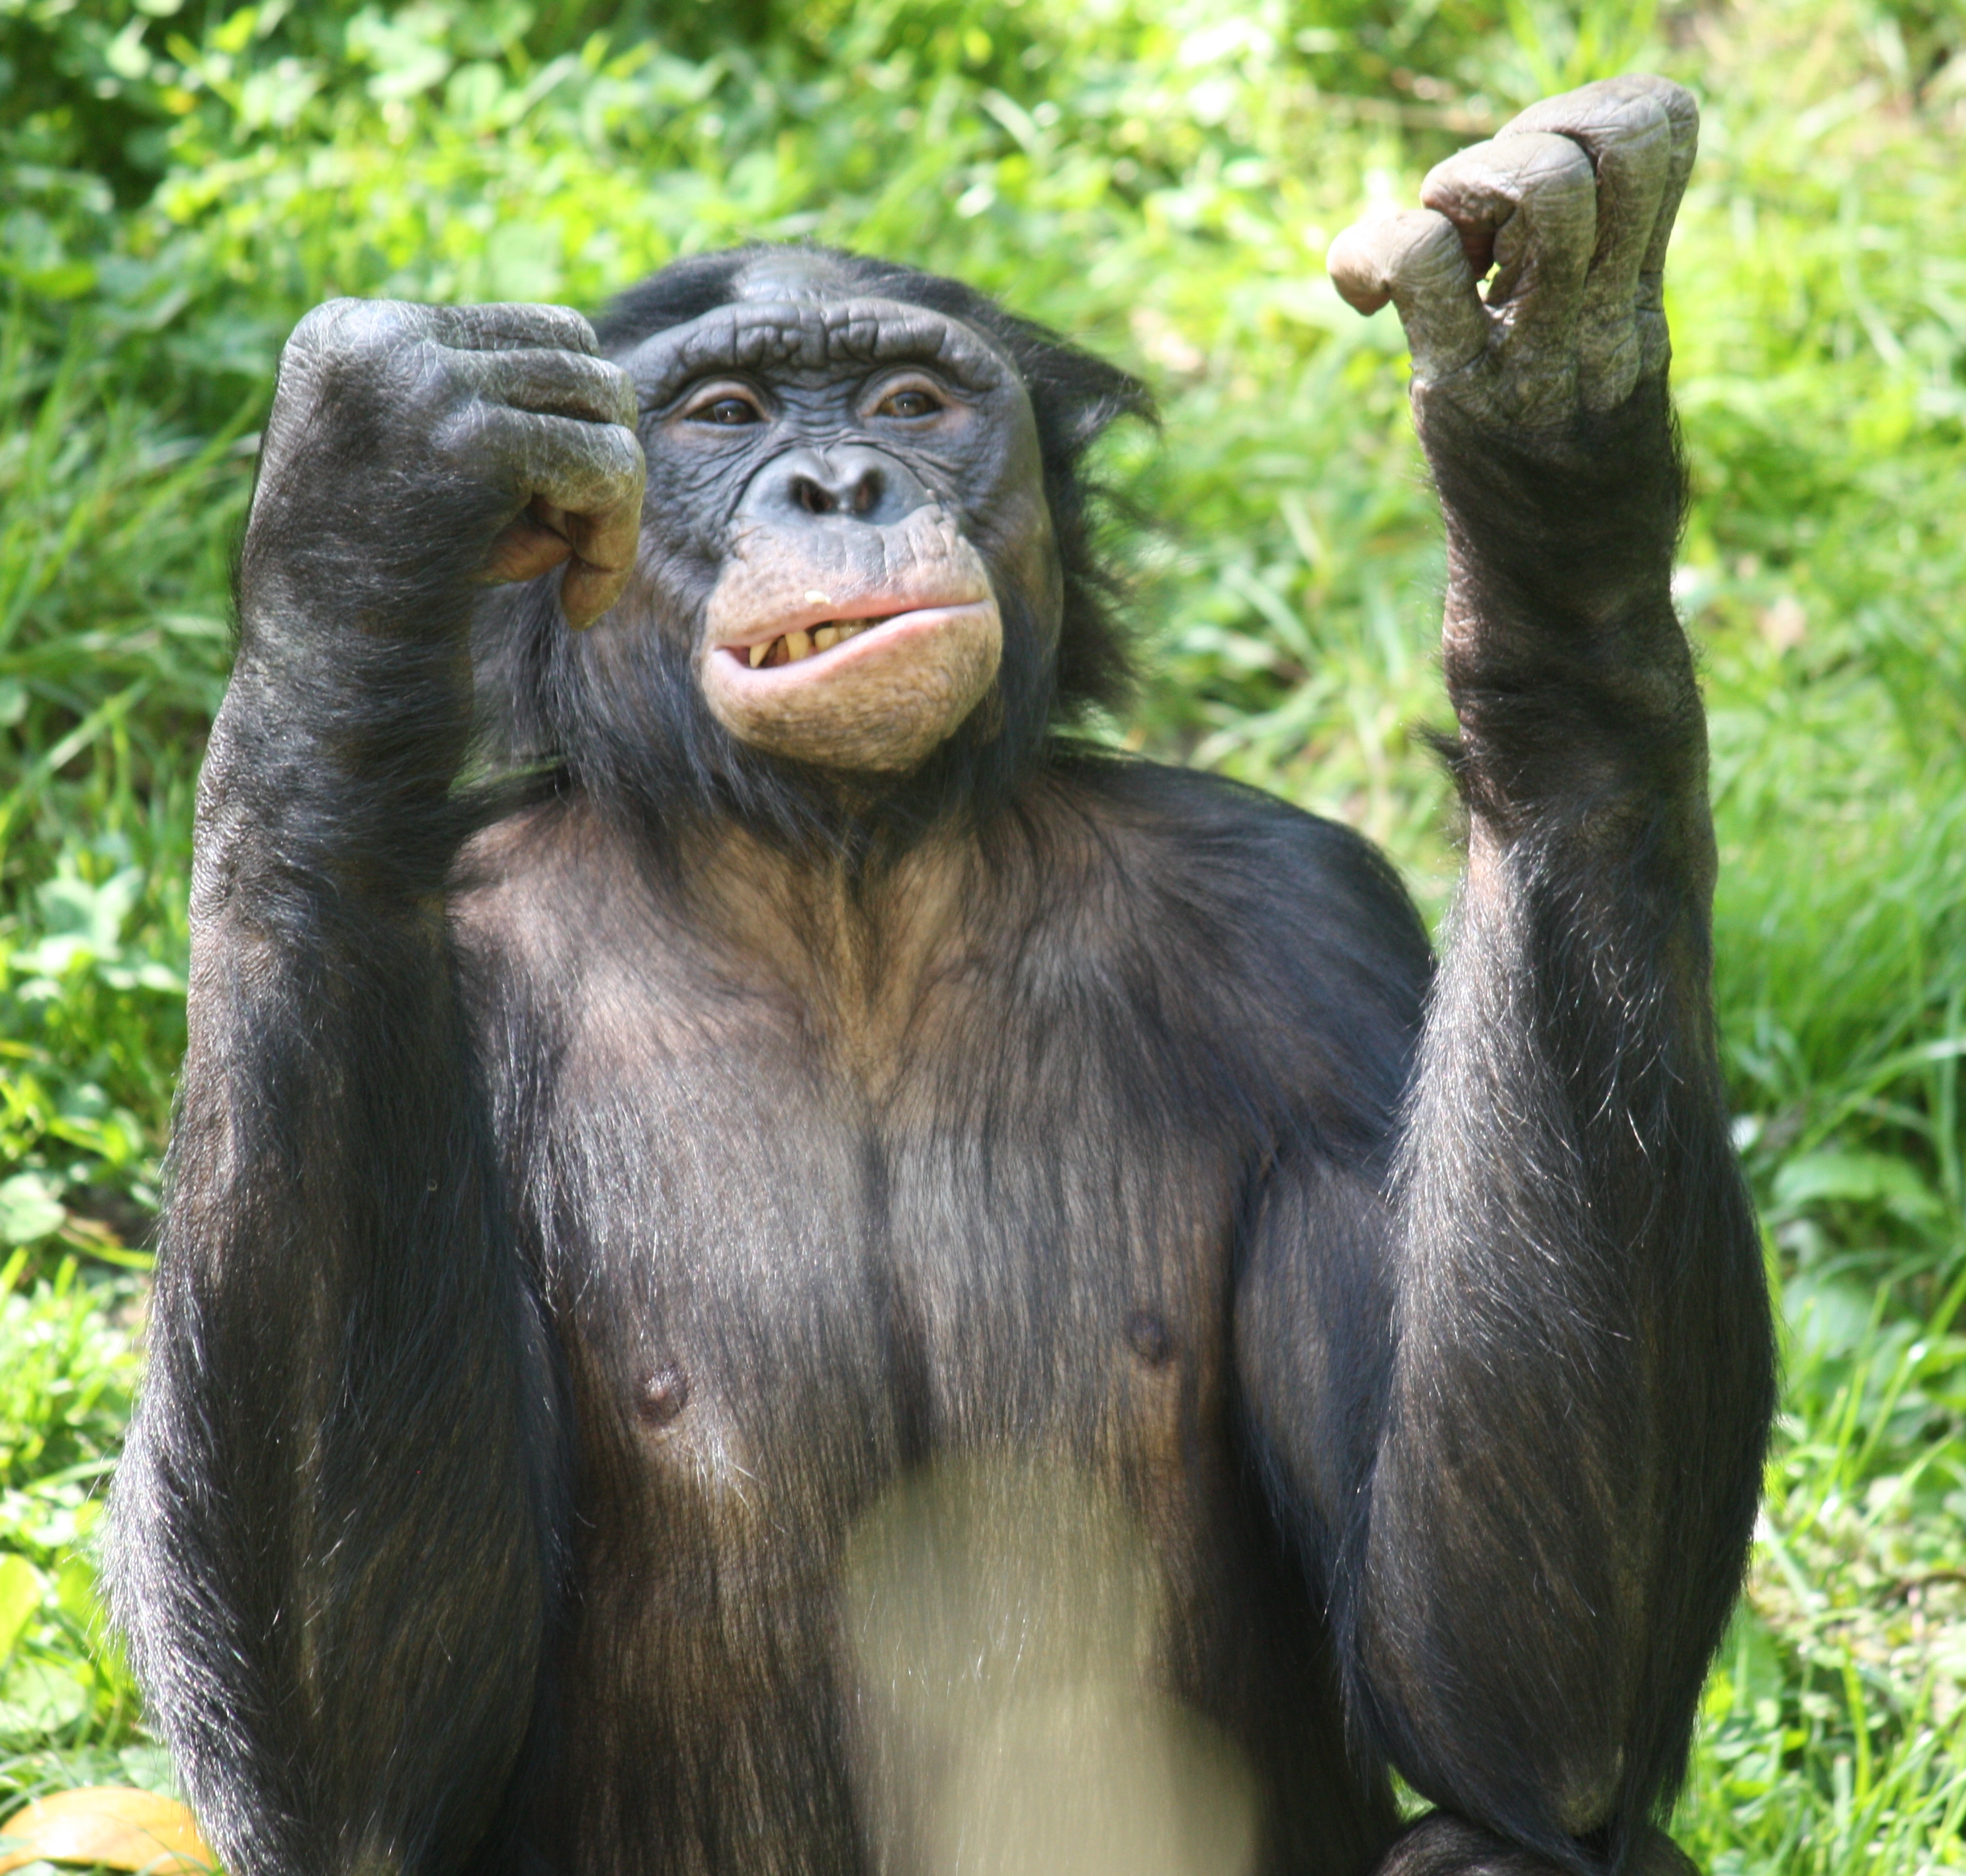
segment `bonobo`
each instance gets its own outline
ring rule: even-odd
[[[587,323],[556,308],[331,303],[301,321],[283,356],[239,571],[240,651],[201,787],[190,1030],[143,1394],[113,1506],[116,1601],[156,1720],[234,1876],[838,1872],[1288,1876],[1684,1870],[1659,1821],[1683,1770],[1699,1684],[1738,1588],[1771,1401],[1771,1336],[1755,1230],[1729,1148],[1708,996],[1712,846],[1695,677],[1668,596],[1683,490],[1668,398],[1660,268],[1697,133],[1687,93],[1636,77],[1555,98],[1433,172],[1426,207],[1347,234],[1331,266],[1354,305],[1397,304],[1449,542],[1445,655],[1469,870],[1439,973],[1403,889],[1360,838],[1243,788],[1094,749],[1064,732],[1124,675],[1084,477],[1088,446],[1148,399],[1139,384],[949,280],[836,252],[767,246],[675,263]],[[1403,1823],[1392,1773],[1433,1807]]]

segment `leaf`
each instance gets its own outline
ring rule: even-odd
[[[24,1171],[0,1183],[0,1243],[11,1245],[32,1243],[60,1229],[67,1214],[55,1196],[49,1176]]]
[[[0,1736],[25,1741],[56,1732],[76,1723],[88,1712],[91,1702],[92,1675],[87,1665],[70,1656],[59,1660],[34,1656],[15,1658],[0,1684]],[[0,1871],[8,1866],[0,1859]]]
[[[1790,1211],[1828,1200],[1878,1204],[1910,1220],[1929,1219],[1943,1207],[1912,1162],[1893,1155],[1829,1151],[1803,1155],[1784,1164],[1775,1176],[1773,1190],[1777,1204]]]
[[[56,1600],[57,1606],[87,1632],[100,1632],[104,1623],[105,1613],[98,1591],[95,1570],[85,1555],[72,1555],[62,1562],[56,1578]]]
[[[64,1792],[33,1803],[0,1825],[0,1876],[37,1860],[144,1871],[150,1876],[200,1876],[216,1868],[216,1858],[203,1842],[189,1808],[176,1800],[129,1787],[93,1787]]]
[[[43,1589],[39,1575],[24,1558],[12,1554],[0,1555],[0,1665],[3,1665],[18,1642],[27,1623],[40,1606]]]

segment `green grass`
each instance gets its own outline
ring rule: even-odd
[[[330,292],[597,300],[673,253],[756,235],[837,239],[962,273],[1143,370],[1163,397],[1165,434],[1114,439],[1104,472],[1122,501],[1165,519],[1128,549],[1155,674],[1114,737],[1243,776],[1361,826],[1394,852],[1436,915],[1456,869],[1445,789],[1417,732],[1445,714],[1434,659],[1440,548],[1404,411],[1397,325],[1351,315],[1323,282],[1323,247],[1365,201],[1408,197],[1425,166],[1544,89],[1641,63],[1674,72],[1703,95],[1705,151],[1671,258],[1676,386],[1699,495],[1678,579],[1707,675],[1720,849],[1717,989],[1729,1083],[1788,1326],[1784,1410],[1747,1602],[1711,1681],[1680,1833],[1716,1871],[1893,1876],[1966,1863],[1966,24],[1925,0],[1758,0],[1663,8],[1529,0],[1110,0],[1068,9],[1006,0],[825,0],[803,8],[666,6],[661,41],[601,6],[443,0],[385,11],[91,0],[69,9],[0,7],[0,50],[17,81],[0,128],[0,1810],[13,1795],[104,1778],[168,1783],[95,1603],[91,1524],[137,1371],[143,1256],[182,1029],[191,787],[227,662],[226,589],[272,359],[292,318]]]

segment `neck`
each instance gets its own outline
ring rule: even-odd
[[[798,853],[728,824],[699,830],[682,842],[671,888],[685,896],[679,922],[717,950],[719,965],[742,982],[785,997],[798,1008],[801,1022],[862,1079],[883,1082],[903,1056],[936,982],[959,966],[976,936],[968,911],[978,903],[978,879],[988,863],[974,828],[945,828],[912,844],[875,869],[838,853]]]

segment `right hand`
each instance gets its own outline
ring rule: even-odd
[[[544,305],[497,305],[453,308],[343,298],[315,308],[298,325],[283,353],[243,559],[248,589],[268,561],[287,561],[309,599],[417,591],[447,564],[461,582],[529,580],[566,561],[560,601],[570,625],[590,625],[617,599],[635,562],[645,477],[633,381],[617,366],[598,357],[591,327],[572,310]]]

